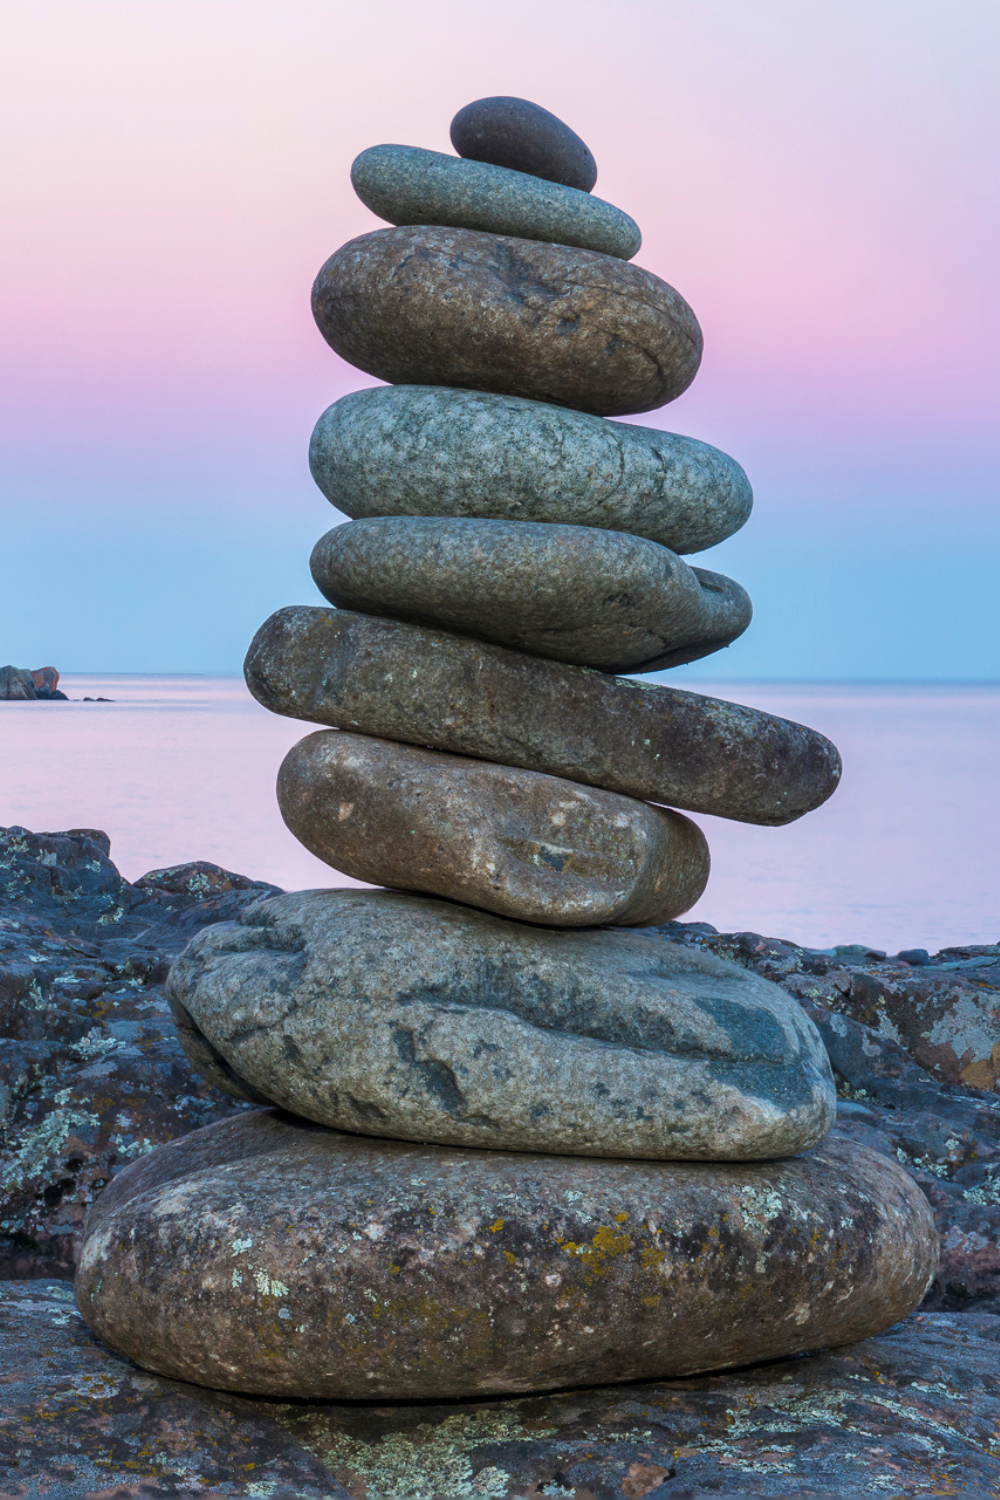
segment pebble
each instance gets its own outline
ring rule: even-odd
[[[356,158],[351,171],[352,184],[359,197],[375,214],[395,225],[443,225],[578,247],[630,261],[641,248],[641,233],[634,221],[620,210],[591,194],[502,167],[408,146],[387,144],[369,148]]]
[[[137,1159],[114,1177],[90,1215],[75,1287],[80,1312],[95,1334],[145,1369],[184,1382],[259,1395],[335,1400],[444,1398],[678,1377],[851,1343],[887,1329],[917,1307],[935,1266],[937,1243],[926,1198],[898,1165],[860,1146],[833,1141],[796,1159],[756,1164],[627,1162],[437,1148],[347,1135],[264,1110],[214,1125]]]
[[[673,919],[698,901],[708,881],[709,855],[703,835],[689,819],[639,801],[535,772],[427,750],[372,737],[327,730],[312,735],[292,748],[278,773],[278,803],[288,828],[314,855],[353,879],[439,895],[522,921],[569,926],[652,924]]]
[[[408,226],[375,231],[345,244],[322,266],[313,289],[313,313],[324,339],[349,363],[388,383],[474,388],[547,401],[608,417],[647,411],[678,397],[695,378],[702,352],[702,334],[692,311],[671,286],[639,267],[593,251],[463,229],[429,226]]]
[[[347,516],[447,516],[574,524],[640,535],[684,555],[714,546],[741,528],[752,509],[752,491],[744,470],[726,454],[694,438],[602,418],[537,401],[476,391],[404,385],[351,392],[329,407],[316,425],[310,447],[310,466],[316,482],[330,501]]]
[[[645,539],[589,528],[496,520],[390,517],[357,520],[329,531],[315,546],[310,563],[313,579],[326,598],[339,607],[458,631],[534,654],[614,672],[650,672],[699,658],[727,646],[747,628],[753,612],[748,594],[730,578],[687,566],[676,554]]]
[[[445,1144],[599,1156],[727,1160],[781,1157],[815,1145],[834,1120],[833,1077],[817,1029],[779,987],[737,966],[664,940],[659,931],[546,928],[508,920],[449,902],[395,891],[335,889],[280,895],[193,939],[171,971],[167,992],[188,1057],[210,1083],[237,1097],[274,1104],[315,1122],[362,1133]]]
[[[451,123],[450,134],[453,146],[460,156],[509,168],[589,193],[597,181],[596,163],[588,147],[570,128],[547,110],[526,100],[508,96],[493,96],[472,102],[458,112]]]
[[[823,803],[837,787],[841,762],[835,746],[816,731],[758,710],[666,686],[641,683],[539,658],[451,633],[347,611],[299,606],[278,611],[257,631],[244,667],[252,694],[270,711],[341,729],[539,771],[655,803],[760,824],[786,824]]]

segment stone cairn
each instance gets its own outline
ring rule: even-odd
[[[351,172],[357,193],[390,226],[351,240],[322,266],[312,299],[319,330],[341,357],[389,384],[344,396],[319,419],[310,456],[319,488],[351,519],[319,540],[311,569],[331,607],[284,608],[261,628],[246,659],[247,683],[268,709],[325,726],[292,749],[279,772],[278,797],[288,827],[325,862],[382,890],[332,889],[272,896],[195,937],[172,970],[167,988],[184,1048],[201,1072],[229,1094],[262,1106],[153,1152],[114,1177],[88,1222],[76,1292],[85,1318],[113,1346],[161,1374],[232,1390],[320,1398],[416,1398],[496,1393],[689,1374],[860,1339],[893,1323],[920,1302],[937,1258],[930,1212],[916,1185],[886,1158],[827,1134],[836,1115],[832,1071],[817,1032],[793,999],[773,984],[649,929],[691,907],[708,879],[706,840],[685,811],[781,825],[822,804],[840,775],[836,749],[815,731],[745,707],[614,675],[654,671],[716,651],[746,629],[751,603],[737,583],[681,560],[736,531],[751,511],[750,485],[734,461],[697,440],[606,419],[656,409],[681,393],[696,375],[703,340],[694,315],[673,287],[631,263],[641,238],[631,218],[591,195],[597,172],[587,146],[552,115],[524,101],[492,98],[465,107],[451,126],[457,157],[390,144],[363,152]]]

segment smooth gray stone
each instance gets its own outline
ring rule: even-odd
[[[457,113],[449,127],[452,144],[462,157],[504,166],[589,193],[597,181],[597,168],[593,155],[581,138],[552,113],[531,102],[514,96],[492,96],[472,102]]]
[[[519,396],[610,417],[650,411],[680,396],[696,377],[704,340],[693,310],[672,286],[634,263],[577,247],[437,225],[408,225],[372,231],[341,246],[321,267],[312,290],[312,311],[321,334],[341,359],[390,384],[447,386]]]
[[[257,700],[274,712],[333,727],[547,773],[655,803],[766,825],[786,824],[817,807],[835,791],[842,770],[837,749],[818,732],[759,710],[664,686],[646,684],[536,657],[448,632],[330,608],[293,607],[277,611],[257,632],[245,662],[246,681]]]
[[[640,926],[669,921],[695,904],[707,885],[710,861],[707,843],[698,827],[679,813],[547,775],[361,735],[329,730],[312,734],[291,749],[280,768],[277,787],[279,807],[287,826],[313,854],[353,879],[446,897],[517,920],[569,927],[604,925]]]
[[[585,192],[503,167],[403,145],[387,144],[368,148],[354,160],[350,179],[359,198],[377,215],[395,225],[444,225],[584,248],[629,261],[641,249],[641,233],[634,220],[619,209]]]
[[[208,1080],[240,1098],[263,1099],[313,1121],[358,1133],[438,1143],[576,1155],[712,1160],[757,1160],[791,1155],[816,1143],[832,1127],[836,1106],[832,1073],[820,1036],[799,1005],[777,986],[724,960],[668,942],[655,932],[538,928],[433,899],[388,891],[323,890],[281,895],[246,908],[236,923],[218,923],[195,936],[171,969],[166,989],[186,1052]]]
[[[566,1493],[567,1497],[669,1495],[668,1470],[651,1465],[653,1410],[677,1415],[673,1454],[699,1436],[711,1413],[703,1392],[645,1391],[646,1405],[625,1389],[595,1442],[595,1397],[576,1388],[559,1443],[539,1452],[553,1409],[536,1398],[530,1426],[506,1412],[487,1427],[481,1410],[453,1406],[448,1414],[372,1407],[373,1400],[441,1398],[572,1387],[702,1372],[840,1345],[887,1329],[917,1307],[933,1272],[938,1245],[927,1199],[897,1162],[836,1137],[796,1159],[762,1163],[620,1162],[454,1149],[352,1137],[263,1110],[197,1132],[129,1163],[103,1191],[89,1217],[75,1289],[80,1312],[96,1334],[143,1367],[183,1382],[264,1395],[364,1402],[360,1435],[344,1443],[360,1413],[299,1408],[235,1414],[257,1443],[242,1450],[258,1460],[211,1494],[301,1496],[301,1486],[253,1482],[266,1468],[267,1419],[303,1436],[300,1465],[318,1449],[333,1470],[326,1490],[309,1483],[307,1495],[455,1499]],[[825,1461],[808,1472],[829,1475],[846,1417],[858,1405],[875,1407],[867,1448],[884,1455],[904,1403],[898,1385],[858,1380],[886,1351],[867,1346],[846,1380],[810,1400],[803,1393],[805,1360],[791,1360],[764,1385],[743,1380],[710,1428],[712,1446],[729,1458],[780,1459],[784,1496],[848,1494],[795,1483],[792,1435],[803,1420],[824,1432]],[[960,1369],[926,1344],[911,1354],[906,1377],[919,1385],[922,1426],[907,1449],[891,1439],[893,1494],[987,1494],[946,1484],[966,1458],[940,1446],[938,1393]],[[628,1471],[594,1485],[594,1449],[625,1448]],[[128,1485],[87,1495],[194,1494],[187,1484]],[[74,1409],[107,1390],[91,1366],[71,1388]],[[981,1449],[994,1451],[996,1406],[974,1406]],[[161,1395],[151,1433],[174,1453],[170,1400]],[[92,1415],[85,1432],[105,1455],[122,1447]],[[572,1486],[538,1483],[538,1475],[561,1475],[567,1451],[574,1457]],[[21,1467],[12,1495],[69,1495],[63,1485],[25,1489]],[[785,1405],[783,1426],[762,1426],[755,1409]],[[48,1430],[68,1383],[43,1408]],[[149,1434],[135,1467],[147,1473]],[[512,1450],[526,1481],[510,1478]],[[207,1459],[185,1475],[214,1471]]]
[[[517,397],[443,387],[402,385],[351,392],[330,406],[317,422],[310,445],[310,468],[319,488],[340,511],[353,518],[381,515],[458,516],[580,525],[636,534],[683,554],[710,548],[742,528],[752,510],[752,490],[742,467],[724,453],[696,439]]]
[[[666,548],[643,538],[585,527],[496,520],[379,517],[354,521],[331,530],[316,544],[309,562],[314,579],[324,596],[339,607],[455,630],[537,655],[614,672],[651,672],[700,658],[731,644],[749,625],[753,608],[745,590],[725,576],[690,567]]]

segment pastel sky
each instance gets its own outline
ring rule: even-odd
[[[379,225],[350,191],[349,163],[364,147],[387,140],[448,150],[448,121],[466,101],[504,92],[535,99],[567,120],[591,145],[600,167],[596,192],[630,212],[644,231],[638,262],[675,285],[693,306],[706,335],[703,369],[689,393],[641,421],[702,437],[735,455],[749,472],[758,501],[747,529],[700,561],[736,576],[753,594],[757,618],[742,643],[688,671],[700,680],[1000,678],[1000,539],[997,430],[1000,236],[996,170],[1000,9],[995,0],[430,0],[6,0],[0,99],[6,173],[2,268],[4,568],[0,604],[0,661],[78,671],[237,671],[254,628],[279,604],[317,600],[306,567],[312,541],[339,518],[313,487],[305,461],[310,427],[330,400],[369,381],[330,352],[309,318],[309,289],[317,268],[342,241]]]

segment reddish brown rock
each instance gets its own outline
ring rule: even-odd
[[[593,251],[464,229],[418,226],[375,231],[343,245],[321,268],[313,289],[313,312],[323,337],[347,362],[390,383],[470,388],[532,398],[606,417],[656,409],[681,394],[695,377],[702,353],[702,333],[691,309],[673,287],[635,265]]]
[[[839,1344],[878,1333],[915,1309],[933,1273],[938,1248],[926,1200],[901,1169],[866,1149],[833,1142],[799,1158],[763,1164],[703,1164],[606,1161],[433,1148],[347,1136],[266,1111],[208,1128],[154,1153],[117,1175],[90,1213],[76,1285],[78,1305],[90,1327],[113,1348],[160,1374],[228,1390],[330,1399],[435,1397],[523,1391],[689,1374]]]
[[[366,736],[327,731],[309,736],[290,750],[278,775],[278,801],[286,825],[321,860],[357,880],[443,896],[518,920],[567,926],[644,925],[669,920],[698,901],[709,878],[709,852],[699,828],[678,813],[539,773],[426,750]]]

